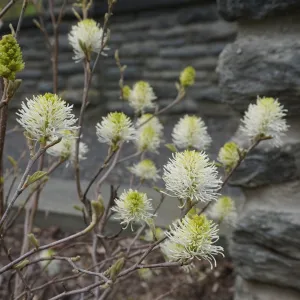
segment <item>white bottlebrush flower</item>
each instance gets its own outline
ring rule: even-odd
[[[122,141],[129,141],[135,139],[135,130],[129,117],[127,117],[124,113],[120,112],[109,113],[106,117],[103,117],[101,123],[97,123],[96,127],[96,131],[99,142],[106,143],[110,145],[114,145]]]
[[[195,215],[193,216],[186,216],[181,220],[175,221],[170,227],[170,231],[166,232],[168,239],[162,244],[161,248],[166,257],[170,261],[175,261],[184,264],[191,263],[194,258],[201,260],[202,259],[209,261],[212,267],[212,261],[216,267],[216,261],[214,257],[219,254],[223,255],[223,247],[214,245],[219,240],[217,225],[210,220],[207,219],[205,215]]]
[[[135,141],[137,147],[140,152],[147,151],[152,152],[156,152],[159,147],[162,140],[163,132],[163,127],[161,123],[159,122],[158,118],[154,117],[150,114],[145,114],[137,120],[137,138]]]
[[[258,97],[256,104],[250,104],[246,113],[242,121],[242,126],[241,128],[243,133],[252,140],[262,137],[270,137],[273,139],[269,142],[275,146],[280,146],[282,143],[281,139],[284,135],[288,128],[285,118],[287,110],[276,100],[273,98],[264,97],[262,98]]]
[[[134,109],[136,113],[143,112],[147,108],[153,108],[154,106],[153,100],[154,100],[158,97],[156,97],[150,84],[144,81],[140,81],[134,84],[132,91],[131,89],[128,98],[129,105]]]
[[[208,212],[208,216],[217,222],[220,223],[224,222],[230,225],[234,225],[236,222],[237,216],[235,203],[234,203],[233,199],[227,196],[221,196],[210,208]]]
[[[74,138],[63,138],[60,142],[51,147],[47,149],[47,153],[52,156],[57,157],[74,162],[75,161],[76,145],[76,139]],[[79,145],[79,160],[84,160],[86,159],[86,155],[88,151],[88,147],[84,142],[80,142]],[[69,132],[70,137],[71,136],[75,134],[70,132]],[[55,137],[54,140],[56,139]]]
[[[148,199],[147,194],[140,192],[136,190],[129,189],[128,191],[124,191],[119,198],[115,200],[115,206],[110,209],[115,212],[116,212],[115,219],[120,220],[122,225],[125,225],[125,229],[130,223],[132,227],[133,222],[141,223],[144,222],[148,222],[154,215],[150,212],[153,210],[151,202],[152,199]]]
[[[43,142],[50,140],[54,136],[59,138],[65,136],[66,131],[74,131],[79,128],[74,125],[77,120],[72,112],[72,105],[69,105],[57,95],[48,93],[44,95],[33,96],[33,99],[27,99],[27,102],[22,102],[21,109],[16,113],[19,117],[17,121],[25,130],[29,138]]]
[[[141,180],[151,180],[155,181],[159,178],[158,171],[153,161],[148,159],[145,159],[136,164],[133,165],[130,169],[131,172],[136,176],[141,178]]]
[[[207,128],[204,122],[200,117],[194,116],[184,115],[175,126],[172,134],[173,142],[178,148],[183,149],[194,148],[198,150],[205,150],[211,143],[211,138],[207,132]]]
[[[218,199],[218,191],[221,185],[221,181],[218,177],[218,173],[216,167],[210,162],[208,156],[203,152],[199,152],[187,150],[173,154],[173,158],[164,166],[163,180],[165,181],[166,189],[172,194],[170,195],[186,201],[187,200],[207,202]]]
[[[220,150],[218,156],[218,160],[225,168],[230,170],[230,169],[234,168],[240,159],[240,155],[241,151],[236,143],[232,142],[227,142]]]
[[[92,52],[99,53],[101,46],[102,38],[105,45],[107,41],[106,33],[103,38],[103,29],[94,20],[90,19],[86,19],[81,21],[76,25],[72,26],[71,32],[69,33],[68,38],[69,42],[73,49],[75,56],[72,58],[76,61],[79,61],[83,59],[87,56],[89,58]],[[102,50],[109,50],[106,47]]]

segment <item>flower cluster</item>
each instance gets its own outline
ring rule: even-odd
[[[170,261],[175,261],[184,264],[189,264],[195,258],[200,260],[203,259],[209,261],[212,267],[212,261],[216,266],[215,256],[219,254],[223,255],[223,247],[214,245],[219,240],[217,225],[207,219],[205,215],[195,215],[193,216],[186,216],[181,220],[175,221],[170,227],[170,231],[166,232],[168,240],[162,244],[161,248],[166,257]]]
[[[130,169],[130,170],[134,175],[138,177],[142,180],[151,180],[155,181],[159,178],[158,171],[153,161],[149,159],[145,159],[136,164],[133,165]]]
[[[205,150],[211,143],[211,138],[208,134],[206,125],[200,117],[194,116],[184,115],[175,126],[172,134],[173,142],[177,147],[181,149],[185,149],[194,148],[198,150]]]
[[[0,41],[0,76],[10,80],[15,80],[16,74],[18,72],[22,71],[24,68],[24,64],[20,47],[16,40],[11,33],[7,35],[4,35]]]
[[[125,90],[128,94],[127,96],[129,104],[134,109],[136,113],[140,113],[141,112],[143,113],[146,108],[153,108],[154,106],[153,100],[157,99],[156,98],[152,88],[148,82],[142,81],[138,81],[140,82],[135,83],[132,89],[133,90]]]
[[[63,160],[68,160],[72,162],[76,161],[75,160],[76,148],[76,142],[75,135],[74,133],[69,131],[61,141],[53,146],[47,149],[47,153],[52,156],[56,157],[60,157]],[[88,146],[84,143],[80,141],[79,146],[79,152],[78,154],[79,160],[84,160],[86,159],[86,155],[88,151]],[[51,142],[57,138],[53,138],[53,140],[48,142]]]
[[[33,96],[33,99],[27,99],[27,102],[22,102],[21,109],[16,113],[19,117],[18,122],[25,130],[29,138],[42,142],[46,142],[55,137],[59,138],[64,137],[68,138],[73,136],[65,133],[79,129],[75,125],[77,120],[72,112],[72,105],[69,105],[56,94],[47,93],[44,95]]]
[[[109,113],[106,117],[103,117],[101,123],[97,123],[96,127],[96,131],[99,142],[108,144],[109,145],[115,145],[119,142],[134,140],[135,138],[135,130],[129,117],[127,117],[124,113],[120,112]]]
[[[272,138],[270,143],[275,146],[280,146],[282,143],[281,137],[287,132],[288,126],[284,118],[286,115],[287,110],[282,107],[278,101],[273,98],[268,97],[258,98],[255,104],[250,104],[248,109],[242,121],[242,125],[241,129],[244,134],[252,140],[256,140],[262,138]]]
[[[93,19],[86,19],[81,21],[76,25],[72,26],[71,31],[68,36],[69,42],[73,48],[75,56],[74,55],[74,60],[79,61],[85,58],[85,57],[89,59],[92,52],[98,53],[103,50],[108,50],[108,48],[100,49],[105,45],[107,41],[107,37],[100,25],[96,23]]]
[[[221,185],[221,181],[218,177],[218,173],[215,166],[210,162],[208,156],[203,152],[199,152],[187,150],[186,151],[173,154],[173,158],[164,166],[163,180],[165,181],[166,189],[172,194],[170,195],[186,201],[186,200],[207,202],[218,199],[218,191]]]
[[[125,225],[125,229],[130,223],[132,227],[133,222],[141,223],[142,222],[148,222],[154,215],[150,212],[153,210],[151,202],[151,198],[150,200],[145,193],[142,193],[136,190],[129,189],[128,191],[125,191],[121,194],[119,199],[115,199],[115,206],[110,209],[115,212],[116,212],[115,219],[120,220],[120,223]]]
[[[222,196],[213,204],[208,213],[208,216],[220,223],[223,222],[232,225],[234,225],[236,221],[237,216],[235,204],[234,202],[230,197],[226,196]]]
[[[144,114],[143,116],[138,119],[136,124],[137,128],[136,132],[137,138],[135,141],[138,151],[142,152],[147,151],[152,152],[156,152],[160,145],[163,133],[163,127],[162,125],[157,118],[150,114]]]

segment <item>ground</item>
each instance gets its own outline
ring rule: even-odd
[[[229,259],[218,258],[218,263],[216,268],[211,269],[208,263],[202,262],[196,262],[196,267],[188,273],[179,268],[160,269],[149,272],[136,273],[120,283],[118,287],[107,299],[116,300],[137,300],[141,299],[146,300],[187,300],[233,300],[233,295],[234,273],[232,265]],[[79,288],[93,283],[94,277],[89,275],[75,274],[70,265],[64,261],[48,265],[48,271],[43,270],[43,266],[39,263],[30,265],[27,272],[23,271],[23,275],[27,275],[28,284],[32,290],[37,287],[51,280],[56,280],[60,278],[72,276],[73,279],[60,282],[53,283],[45,288],[34,292],[36,296],[33,300],[46,300],[59,293],[73,289]],[[78,267],[87,269],[90,264],[91,236],[77,240],[71,244],[65,244],[58,249],[55,249],[57,256],[72,257],[80,255],[81,259],[76,263]],[[18,225],[9,231],[5,239],[5,245],[10,251],[12,257],[16,258],[20,250],[23,232],[22,226]],[[34,232],[41,245],[45,244],[68,235],[55,226],[47,229],[34,228]],[[14,287],[14,272],[8,272],[0,276],[0,299],[10,299],[11,294]],[[147,263],[156,263],[164,261],[161,253],[157,251],[147,258]],[[94,291],[86,294],[84,299],[79,295],[62,298],[65,300],[93,299]],[[126,247],[130,242],[132,238],[122,237],[118,239],[120,247]],[[0,266],[3,266],[8,260],[3,248],[1,246],[0,259]],[[103,248],[99,247],[97,252],[99,262],[104,259]],[[31,261],[38,259],[40,257],[36,255]],[[143,245],[142,241],[138,244]],[[108,264],[105,269],[110,266]]]

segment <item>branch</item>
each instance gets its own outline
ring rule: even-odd
[[[23,3],[20,15],[18,22],[17,27],[15,34],[15,38],[17,39],[17,37],[20,31],[21,27],[25,12],[26,9],[28,4],[28,0],[23,0]]]
[[[16,0],[10,0],[9,4],[8,2],[7,4],[2,10],[0,13],[0,18],[2,18],[11,7],[15,4]]]
[[[6,220],[11,209],[17,199],[21,194],[27,187],[25,184],[30,171],[32,167],[35,162],[42,154],[46,152],[47,149],[53,146],[61,141],[61,138],[60,138],[51,143],[44,147],[39,149],[39,151],[30,159],[28,163],[25,171],[21,179],[17,189],[10,202],[9,202],[7,207],[0,221],[0,230],[1,230],[5,221]]]
[[[58,246],[59,245],[77,238],[82,236],[89,232],[94,228],[97,223],[97,216],[94,216],[90,225],[83,230],[70,236],[66,237],[62,239],[39,247],[31,250],[26,253],[13,261],[0,269],[0,274],[1,274],[12,268],[20,262],[24,261],[26,259],[32,255],[41,251]]]

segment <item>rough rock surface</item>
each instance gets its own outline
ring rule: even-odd
[[[277,287],[273,285],[261,284],[257,282],[244,280],[240,277],[237,277],[235,288],[235,300],[292,300],[296,300],[300,299],[300,293],[292,289],[282,288]]]
[[[284,41],[280,38],[258,37],[248,36],[228,45],[222,53],[219,60],[218,71],[220,79],[220,87],[223,100],[228,103],[235,109],[242,112],[247,109],[250,102],[254,102],[257,96],[271,96],[279,99],[285,106],[289,110],[289,114],[298,114],[300,106],[299,98],[300,96],[300,41],[294,39],[298,36],[291,36],[290,39]]]
[[[121,63],[127,66],[124,76],[125,84],[131,85],[138,80],[147,80],[152,85],[159,101],[169,101],[176,96],[175,84],[182,69],[190,64],[197,70],[196,84],[189,89],[189,103],[180,107],[180,113],[197,113],[198,107],[204,102],[209,105],[217,103],[223,108],[218,110],[218,114],[222,113],[227,114],[228,110],[221,100],[217,75],[215,70],[218,56],[228,42],[234,39],[236,32],[236,26],[220,19],[215,1],[188,1],[182,0],[176,1],[176,6],[173,0],[163,1],[155,0],[135,1],[129,0],[124,3],[120,0],[116,5],[117,10],[110,23],[111,32],[108,47],[107,56],[101,58],[96,69],[89,97],[90,107],[96,107],[104,111],[118,109],[123,105],[119,98],[120,93],[119,88],[120,71],[116,64],[113,53],[118,49],[120,53]],[[22,100],[35,94],[48,92],[52,92],[52,72],[50,60],[43,35],[30,19],[26,23],[27,27],[22,29],[19,39],[26,65],[25,70],[18,75],[25,80],[10,105],[11,108],[18,108]],[[68,40],[68,34],[72,25],[76,24],[76,19],[73,14],[64,18],[61,24],[59,32],[60,51],[58,68],[59,74],[59,93],[69,102],[80,108],[83,85],[83,68],[82,63],[75,63],[73,59],[73,52]],[[104,10],[95,9],[93,17],[103,25]],[[0,28],[0,33],[10,32],[8,21]],[[105,1],[94,1],[105,6]],[[177,106],[172,113],[179,113]],[[128,7],[139,6],[133,10]],[[28,35],[32,42],[28,43]]]
[[[300,244],[300,209],[293,212],[285,212],[255,209],[250,211],[239,220],[233,236],[233,243],[231,246],[231,251],[237,271],[244,279],[257,281],[300,290],[300,256],[299,252]]]
[[[261,19],[270,16],[278,15],[287,14],[296,10],[300,10],[300,2],[297,0],[238,0],[217,0],[218,8],[219,12],[224,19],[231,21],[242,19]]]
[[[279,149],[278,148],[274,148],[267,151],[255,150],[249,154],[241,165],[233,175],[229,181],[231,185],[249,188],[253,188],[270,184],[274,184],[291,181],[300,178],[300,142],[292,145],[286,145]]]

